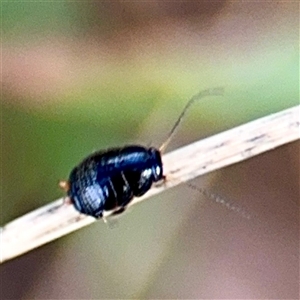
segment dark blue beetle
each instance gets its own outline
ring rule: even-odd
[[[110,149],[106,151],[100,151],[93,154],[88,157],[72,170],[69,179],[70,187],[68,191],[68,195],[72,200],[76,209],[82,213],[99,218],[103,216],[103,211],[109,211],[114,210],[114,215],[122,212],[134,196],[139,197],[146,193],[151,187],[152,183],[162,180],[164,177],[160,152],[154,148],[147,148],[140,146],[127,146],[123,148]]]
[[[118,214],[124,211],[132,199],[143,195],[150,189],[153,183],[164,180],[161,152],[163,152],[171,140],[178,126],[191,104],[205,96],[212,95],[223,95],[223,88],[216,88],[203,91],[192,97],[185,107],[171,131],[165,143],[158,150],[152,147],[148,148],[136,145],[126,146],[122,148],[115,148],[93,153],[85,159],[71,171],[68,181],[61,181],[60,186],[65,189],[71,201],[79,212],[98,218],[102,217],[104,211],[110,211],[114,214]]]

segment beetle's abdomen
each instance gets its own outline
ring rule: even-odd
[[[109,194],[109,189],[101,187],[97,181],[97,164],[93,159],[89,159],[82,163],[78,167],[74,168],[69,177],[70,187],[68,194],[72,200],[76,209],[82,213],[89,215],[92,215],[96,217],[101,217],[104,207],[105,202]]]
[[[72,171],[69,178],[70,188],[68,195],[72,200],[76,209],[82,213],[96,217],[102,217],[103,211],[116,210],[123,208],[132,200],[134,196],[141,196],[149,190],[153,182],[162,179],[162,165],[160,155],[158,151],[152,148],[148,149],[140,146],[129,146],[122,148],[113,149],[103,152],[97,152],[88,157],[76,167]]]

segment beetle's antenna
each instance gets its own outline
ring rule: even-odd
[[[248,220],[251,219],[251,215],[245,210],[241,207],[232,203],[226,199],[214,193],[209,192],[206,190],[202,188],[200,188],[188,182],[186,182],[187,185],[194,190],[195,190],[210,199],[215,201],[217,204],[221,204],[222,205],[226,208],[240,214],[242,217],[248,219]]]
[[[192,97],[188,102],[181,113],[170,132],[167,139],[166,140],[159,148],[160,152],[164,152],[177,131],[179,125],[183,119],[186,113],[191,106],[193,104],[204,97],[209,96],[216,96],[223,95],[224,93],[224,88],[220,87],[216,88],[214,88],[201,91],[197,94]]]

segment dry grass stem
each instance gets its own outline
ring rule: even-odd
[[[297,140],[300,136],[299,128],[300,124],[299,116],[300,106],[295,107],[270,115],[224,132],[208,138],[196,142],[176,150],[170,153],[163,155],[164,173],[167,177],[166,183],[162,185],[154,187],[142,197],[134,199],[130,204],[130,206],[149,198],[181,183],[207,173],[244,160],[283,145]],[[72,205],[61,198],[27,214],[7,224],[1,228],[1,262],[9,260],[49,242],[94,222],[94,218],[79,214]]]

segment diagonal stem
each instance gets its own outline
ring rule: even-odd
[[[201,175],[250,158],[285,144],[298,140],[300,137],[300,105],[293,107],[245,124],[205,139],[193,143],[169,153],[163,155],[164,173],[167,178],[165,184],[153,187],[147,194],[142,197],[134,199],[129,206],[145,200],[172,187]],[[71,203],[65,201],[61,198],[49,204],[24,215],[0,228],[1,241],[0,245],[1,263],[18,256],[96,221],[94,218],[80,214],[76,211]]]

